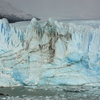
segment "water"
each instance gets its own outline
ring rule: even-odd
[[[21,86],[19,87],[5,88],[1,87],[0,89],[0,93],[4,93],[5,95],[7,94],[10,96],[6,96],[0,95],[0,100],[100,100],[100,87],[98,86],[93,87],[95,86],[32,86],[28,87],[30,86],[27,87]]]

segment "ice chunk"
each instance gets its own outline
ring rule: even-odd
[[[82,57],[79,53],[75,52],[71,53],[67,58],[70,62],[77,62],[81,61],[82,58],[80,57]]]

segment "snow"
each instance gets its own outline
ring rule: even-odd
[[[94,27],[93,22],[96,26],[96,21],[92,22],[92,26],[89,24],[85,25],[83,24],[81,25],[70,22],[65,24],[61,22],[59,22],[49,18],[46,22],[41,25],[37,22],[35,18],[33,18],[28,26],[23,27],[17,27],[16,25],[10,24],[8,23],[7,19],[4,19],[0,20],[0,71],[1,75],[0,76],[0,85],[3,86],[7,86],[24,85],[84,85],[95,85],[95,83],[99,84],[100,74],[100,28],[98,27]]]

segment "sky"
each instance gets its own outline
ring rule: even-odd
[[[3,0],[10,3],[15,7],[25,12],[34,15],[32,16],[41,17],[62,17],[62,18],[64,17],[70,19],[100,19],[100,0]]]

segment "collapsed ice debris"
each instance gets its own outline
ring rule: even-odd
[[[89,85],[95,85],[99,84],[100,76],[100,28],[94,28],[90,26],[79,25],[73,24],[75,23],[64,24],[60,22],[50,19],[42,25],[41,25],[37,22],[35,18],[33,18],[27,28],[24,30],[21,29],[13,26],[8,23],[7,19],[4,19],[0,20],[0,86],[8,86],[29,85],[84,85],[82,84]]]

